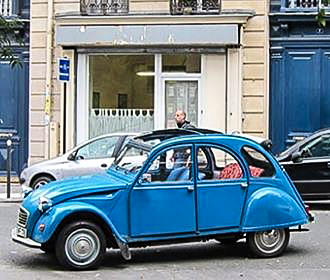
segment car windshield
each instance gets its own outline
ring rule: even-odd
[[[112,165],[112,167],[116,168],[117,169],[122,169],[126,171],[136,173],[143,165],[146,159],[148,158],[150,150],[150,147],[131,140],[127,144],[121,151],[120,153]]]

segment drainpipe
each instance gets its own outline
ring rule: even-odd
[[[53,44],[53,13],[54,7],[53,0],[48,0],[48,6],[47,27],[46,50],[46,79],[45,102],[45,158],[49,160],[50,150],[49,140],[50,132],[51,107],[51,101],[52,79],[52,66]]]

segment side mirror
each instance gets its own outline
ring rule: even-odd
[[[145,173],[141,176],[143,177],[140,177],[139,182],[139,184],[146,183],[150,183],[152,178],[151,179],[151,174]]]
[[[75,156],[74,153],[73,153],[69,154],[69,155],[67,159],[70,161],[74,161],[75,160]]]
[[[303,160],[301,152],[294,152],[291,157],[291,160],[295,163],[303,162],[301,161]]]

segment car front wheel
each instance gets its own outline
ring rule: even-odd
[[[35,190],[45,185],[54,180],[54,179],[49,176],[41,176],[39,177],[35,180],[34,181],[31,186],[31,188]]]
[[[287,246],[289,241],[290,233],[288,229],[273,229],[273,230],[257,232],[249,233],[247,236],[247,242],[250,249],[255,256],[260,257],[275,257],[281,255]]]
[[[100,265],[104,256],[106,249],[106,238],[101,228],[95,224],[88,221],[79,221],[66,225],[61,231],[56,243],[56,257],[61,264],[70,269],[81,270],[95,268]]]

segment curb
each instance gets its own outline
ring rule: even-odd
[[[0,204],[3,203],[21,203],[23,200],[24,199],[18,198],[0,198]]]

